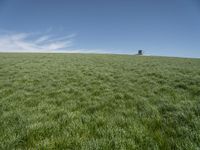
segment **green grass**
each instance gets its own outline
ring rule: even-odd
[[[119,55],[59,54],[6,54],[0,53],[0,149],[58,149],[109,150],[113,149],[117,150],[134,149],[177,149],[194,150],[200,148],[200,59],[169,58],[161,57],[146,57]]]

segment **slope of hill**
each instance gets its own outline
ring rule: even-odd
[[[43,149],[104,149],[102,150],[118,149],[196,149],[200,148],[200,59],[169,58],[161,57],[145,57],[122,55],[69,54],[2,54],[0,56],[0,149]]]

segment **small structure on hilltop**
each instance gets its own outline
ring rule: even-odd
[[[143,50],[138,50],[138,55],[143,55]]]

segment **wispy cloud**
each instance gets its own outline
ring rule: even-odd
[[[5,31],[0,33],[0,52],[50,52],[63,51],[69,48],[73,45],[73,41],[76,35],[74,34],[62,36],[53,35],[49,33],[48,34],[44,34],[40,33],[39,34],[29,33],[19,33],[5,32]]]
[[[18,33],[6,30],[1,30],[0,28],[0,52],[36,52],[41,53],[39,52],[46,53],[113,53],[115,52],[111,50],[99,49],[75,49],[73,48],[74,44],[74,39],[75,39],[77,35],[73,33],[73,34],[66,35],[52,34],[51,28],[46,31],[47,32],[41,33],[43,32],[25,33]]]

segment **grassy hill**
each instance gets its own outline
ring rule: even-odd
[[[187,150],[200,148],[200,59],[167,58],[163,57],[146,57],[119,55],[59,54],[6,54],[0,53],[0,149],[86,149],[110,150],[115,149],[183,149]]]

